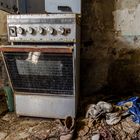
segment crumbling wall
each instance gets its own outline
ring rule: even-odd
[[[8,42],[7,35],[7,17],[8,13],[5,12],[0,10],[0,45],[5,44],[9,43]],[[8,80],[6,72],[3,61],[2,62],[2,58],[0,54],[0,89],[5,85],[9,84],[8,83]]]
[[[82,29],[82,39],[81,62],[81,92],[84,94],[91,94],[104,88],[105,87],[109,87],[115,92],[127,92],[129,91],[134,92],[139,91],[140,83],[140,33],[140,0],[97,0],[83,0],[83,7],[82,14],[83,12]]]
[[[0,10],[0,36],[5,35],[7,35],[7,23],[6,25],[7,22],[6,21],[8,13],[5,12]]]

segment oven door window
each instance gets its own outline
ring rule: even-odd
[[[11,53],[4,53],[4,56],[9,75],[11,79],[10,79],[12,83],[14,90],[18,92],[29,92],[35,94],[39,93],[44,94],[54,94],[69,95],[73,95],[73,59],[72,54],[57,54],[37,53],[38,52],[30,53],[20,53],[15,52],[17,53],[9,52]]]

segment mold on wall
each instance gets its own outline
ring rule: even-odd
[[[140,0],[105,0],[107,1],[99,0],[83,0],[83,9],[82,14],[83,12],[82,29],[82,39],[81,62],[81,92],[86,95],[91,94],[100,90],[105,87],[109,87],[114,92],[127,92],[129,91],[134,92],[139,91],[140,83],[140,52],[139,47],[140,49],[140,36],[139,38],[140,32]]]

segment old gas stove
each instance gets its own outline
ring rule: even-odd
[[[3,57],[10,81],[14,92],[15,106],[17,115],[53,118],[64,118],[69,115],[75,117],[76,115],[78,97],[79,85],[79,67],[80,33],[80,18],[75,14],[38,14],[32,15],[26,14],[28,15],[8,15],[8,35],[9,41],[12,44],[8,46],[3,46],[1,49]]]

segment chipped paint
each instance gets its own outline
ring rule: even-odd
[[[128,8],[120,10],[116,10],[114,13],[113,11],[115,28],[116,31],[120,31],[121,33],[121,35],[126,36],[140,36],[140,4],[135,8],[128,9]]]

